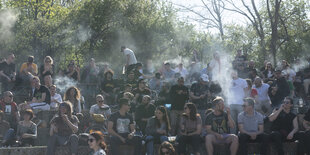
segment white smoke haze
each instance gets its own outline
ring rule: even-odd
[[[18,18],[19,13],[17,11],[9,9],[5,9],[5,10],[0,11],[0,41],[5,41],[13,37],[13,34],[12,29],[14,26]]]
[[[77,82],[74,80],[67,77],[58,76],[54,79],[54,83],[60,91],[61,94],[65,93],[65,92],[68,88],[73,86],[77,87],[78,82]]]
[[[80,42],[84,42],[88,40],[89,38],[90,40],[91,34],[91,29],[88,27],[83,26],[79,25],[78,29],[76,31],[76,35]]]
[[[291,65],[291,66],[294,71],[297,72],[304,69],[309,66],[309,62],[305,59],[307,58],[301,58],[297,60]]]
[[[235,98],[233,97],[231,92],[230,89],[232,83],[232,79],[231,75],[234,70],[233,69],[232,64],[232,60],[233,56],[223,51],[219,52],[218,52],[220,59],[220,70],[218,73],[216,70],[212,70],[212,77],[213,81],[221,86],[222,90],[222,94],[225,99],[226,99],[226,103],[231,103],[229,102]]]
[[[56,34],[60,36],[66,35],[70,35],[70,37],[67,37],[65,41],[64,40],[64,44],[75,45],[77,45],[86,41],[89,39],[90,39],[92,32],[90,28],[82,25],[80,25],[76,28],[69,26],[65,29],[63,29],[60,33]]]
[[[177,57],[173,59],[169,59],[161,62],[161,64],[165,62],[169,62],[170,64],[173,69],[178,67],[178,66],[181,62],[185,68],[186,67],[190,65],[191,61],[190,62],[189,58],[184,58],[181,56],[177,56]]]
[[[118,53],[120,51],[121,47],[121,46],[125,46],[130,49],[134,51],[137,55],[137,51],[136,44],[135,40],[139,38],[135,38],[129,33],[131,32],[125,29],[122,29],[117,32],[118,40],[116,41],[114,46],[116,47]],[[140,51],[143,52],[147,52],[145,51]],[[138,59],[137,61],[139,61]]]

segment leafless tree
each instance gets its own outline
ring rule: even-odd
[[[201,0],[203,6],[192,6],[176,5],[180,7],[185,10],[183,11],[188,11],[196,15],[196,17],[187,17],[202,24],[206,25],[207,28],[216,28],[219,32],[222,40],[224,40],[224,36],[223,19],[223,13],[225,6],[225,2],[224,4],[223,0]]]
[[[274,63],[276,63],[276,56],[278,48],[285,42],[288,40],[287,27],[285,21],[285,19],[281,17],[280,12],[281,4],[282,0],[267,0],[262,4],[266,4],[267,14],[267,21],[264,22],[262,19],[264,15],[257,9],[257,5],[255,0],[251,0],[251,3],[246,3],[245,0],[238,0],[242,5],[241,7],[236,5],[236,1],[232,0],[225,0],[225,2],[231,6],[229,7],[225,7],[225,11],[226,10],[238,13],[246,17],[250,22],[251,23],[260,39],[259,43],[261,50],[264,61],[265,60],[267,56],[267,47],[265,37],[266,39],[267,30],[265,29],[270,29],[271,31],[271,38],[269,46],[268,44],[269,50],[269,52],[272,54]],[[278,33],[278,29],[280,25],[283,26],[284,29],[286,33],[285,37],[280,39]]]

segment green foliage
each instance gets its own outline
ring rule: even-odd
[[[160,0],[147,1],[145,0],[67,0],[63,1],[55,0],[9,0],[6,4],[0,3],[0,11],[7,10],[14,10],[19,17],[12,29],[8,30],[12,32],[12,36],[4,38],[0,34],[0,47],[1,51],[15,52],[19,63],[25,61],[25,56],[30,54],[36,56],[37,63],[41,64],[43,59],[46,55],[52,56],[59,65],[60,68],[64,68],[71,60],[75,60],[78,64],[82,66],[92,57],[100,61],[105,61],[113,63],[113,67],[123,65],[123,56],[120,52],[120,46],[125,45],[134,50],[139,61],[146,62],[149,58],[159,62],[175,58],[179,56],[185,58],[192,58],[195,50],[201,62],[207,63],[211,58],[214,51],[225,51],[230,54],[234,54],[238,48],[247,52],[252,58],[258,62],[263,62],[259,43],[259,39],[253,28],[250,26],[243,27],[238,25],[225,25],[225,36],[223,41],[218,35],[201,32],[195,30],[193,25],[178,20],[176,16],[176,11],[170,4]],[[279,41],[289,39],[279,47],[278,57],[280,58],[292,60],[309,52],[310,32],[309,20],[305,13],[310,10],[306,6],[304,1],[296,1],[290,0],[284,2],[280,11],[286,26],[279,25]],[[270,42],[270,29],[268,26],[267,13],[264,7],[259,11],[263,17],[266,34],[266,42]],[[1,52],[0,55],[2,58],[5,53]]]

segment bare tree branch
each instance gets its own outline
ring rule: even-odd
[[[224,10],[224,4],[222,0],[210,0],[211,3],[206,3],[205,0],[201,0],[201,1],[203,5],[203,9],[206,9],[208,14],[210,17],[206,16],[208,15],[203,15],[202,13],[195,10],[195,8],[200,7],[202,6],[187,6],[176,4],[175,5],[180,7],[198,16],[199,18],[188,17],[188,19],[190,19],[207,25],[208,28],[213,27],[213,28],[217,28],[219,30],[222,40],[224,34],[222,20],[222,13]]]

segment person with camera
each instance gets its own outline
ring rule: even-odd
[[[107,121],[105,120],[108,120],[111,114],[111,110],[109,106],[106,104],[103,96],[99,94],[99,95],[96,96],[96,100],[97,104],[92,105],[89,112],[93,120],[94,121],[92,125],[95,126],[100,126],[98,127],[103,128],[107,127]]]
[[[275,109],[273,113],[269,116],[269,121],[272,122],[272,131],[270,135],[270,140],[275,143],[275,146],[277,151],[279,155],[283,155],[284,154],[283,145],[284,142],[293,142],[297,140],[299,140],[300,143],[301,133],[297,131],[299,130],[297,116],[291,111],[293,107],[294,103],[293,104],[293,99],[289,97],[285,97],[283,102],[278,109]],[[303,144],[299,143],[297,146],[297,149],[298,153],[301,153]]]

